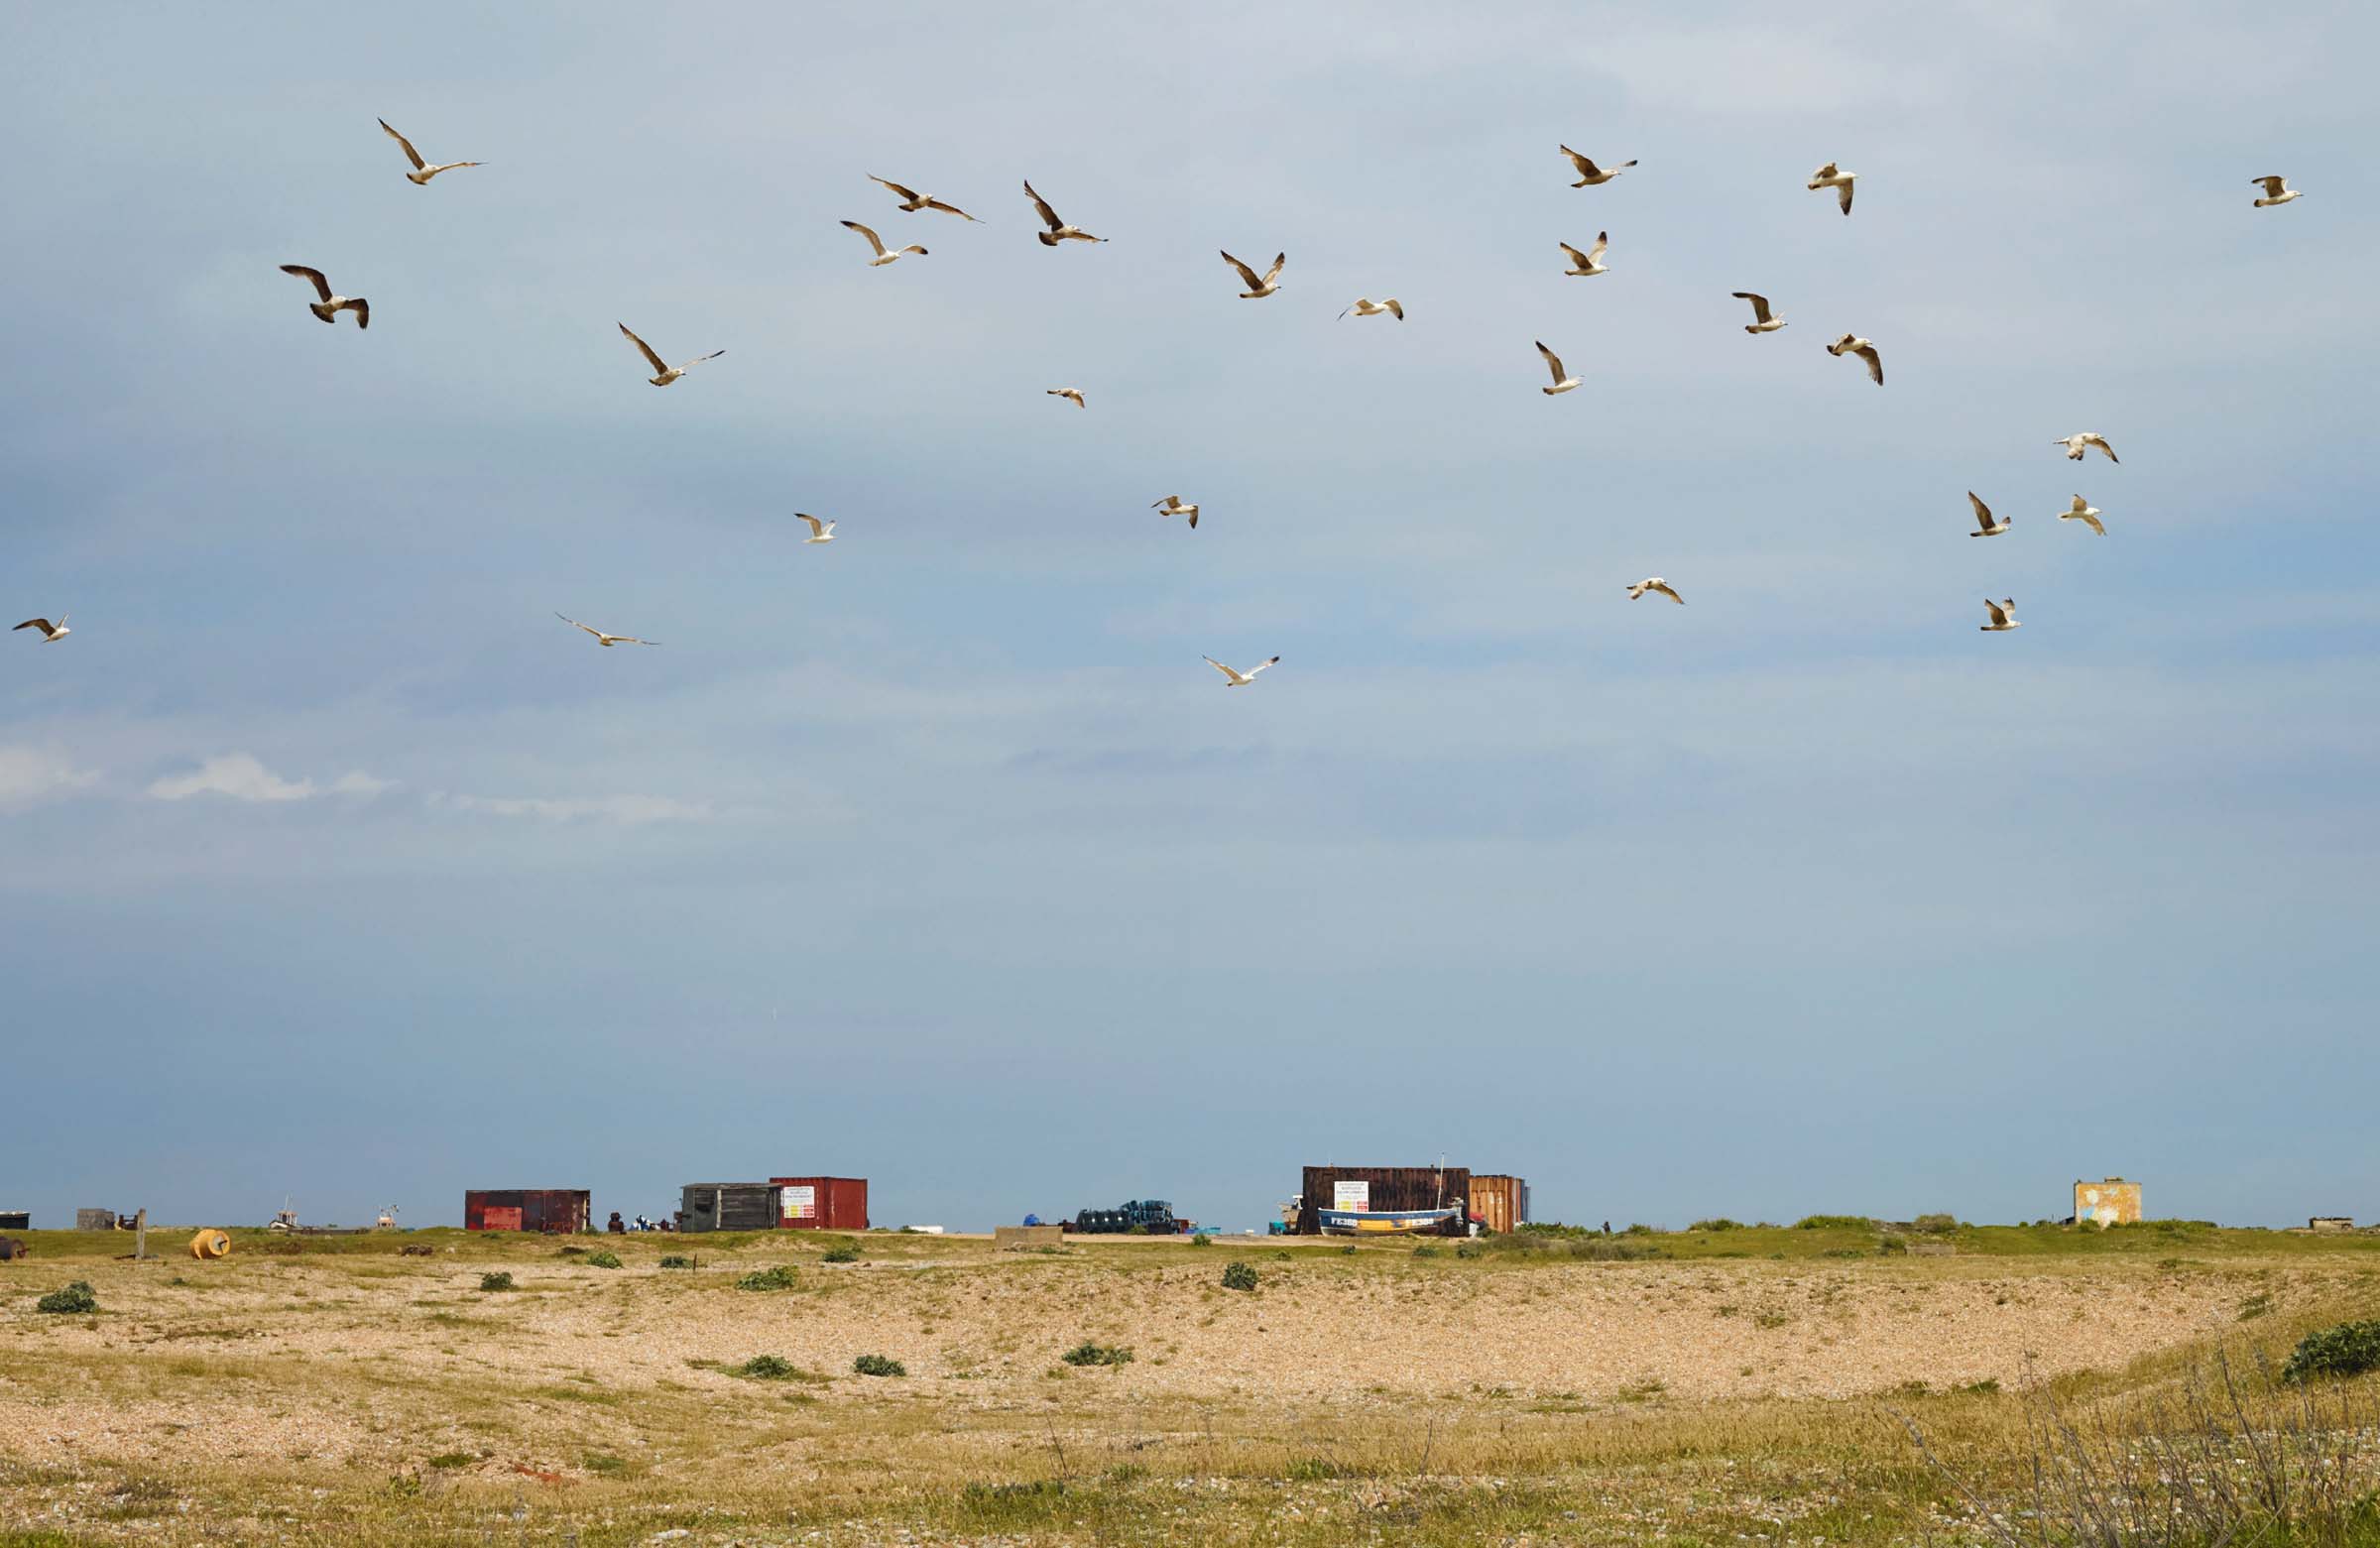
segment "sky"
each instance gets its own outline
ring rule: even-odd
[[[2380,1210],[2373,1127],[2380,598],[2372,525],[2373,11],[1993,5],[1348,7],[421,5],[340,25],[93,4],[0,15],[10,370],[0,374],[0,609],[70,619],[70,637],[0,636],[0,981],[8,985],[0,1203],[59,1225],[85,1204],[197,1222],[459,1220],[466,1187],[590,1187],[598,1214],[667,1211],[684,1183],[826,1173],[869,1177],[875,1223],[976,1227],[1154,1196],[1224,1228],[1260,1227],[1310,1164],[1450,1164],[1528,1177],[1540,1219],[2062,1218],[2075,1178],[2140,1178],[2148,1214],[2273,1225]],[[372,301],[370,331],[315,322],[292,261]],[[1217,250],[1289,261],[1277,296],[1247,302]],[[1103,245],[1034,243],[1023,178]],[[380,117],[463,170],[414,187]],[[616,322],[672,359],[727,353],[657,392]],[[1804,182],[1830,159],[1861,175],[1852,217]],[[931,251],[876,270],[846,217]],[[1559,247],[1604,232],[1609,273],[1567,279]],[[1886,384],[1820,347],[1844,330],[1876,341]],[[981,216],[899,213],[875,173]],[[1559,144],[1631,171],[1577,190]],[[1767,294],[1787,328],[1753,338],[1735,290]],[[2054,518],[2077,491],[2104,513],[2105,538]],[[1983,596],[2016,598],[2019,632],[1981,633]],[[661,645],[602,650],[554,612]],[[1585,384],[1549,399],[1540,338]],[[1148,508],[1172,492],[1204,508],[1196,533]],[[1237,690],[1203,662],[1282,662]],[[1972,540],[1971,489],[2014,529]],[[2051,444],[2100,430],[2121,465]],[[2268,172],[2307,197],[2253,209]],[[1408,319],[1336,315],[1393,294]],[[1688,605],[1622,591],[1659,573]],[[795,510],[841,523],[813,547]]]

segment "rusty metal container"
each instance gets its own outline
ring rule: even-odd
[[[685,1185],[682,1189],[679,1230],[690,1233],[729,1231],[767,1231],[777,1224],[777,1189],[769,1183],[713,1183]]]
[[[780,1228],[860,1232],[869,1229],[867,1179],[813,1176],[771,1178],[771,1185],[776,1192],[777,1217],[775,1223]]]
[[[1301,1235],[1319,1235],[1319,1209],[1360,1209],[1382,1212],[1424,1210],[1469,1203],[1471,1175],[1466,1167],[1378,1167],[1327,1165],[1304,1167],[1300,1209],[1295,1231]],[[1467,1234],[1461,1222],[1454,1222],[1445,1234]]]
[[[1470,1178],[1469,1189],[1470,1214],[1489,1233],[1507,1234],[1529,1219],[1527,1183],[1519,1177],[1506,1174],[1475,1174]]]
[[[567,1189],[511,1189],[507,1190],[468,1190],[465,1197],[465,1230],[470,1231],[513,1231],[543,1234],[582,1234],[591,1230],[591,1191]]]

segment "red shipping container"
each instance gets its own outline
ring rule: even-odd
[[[591,1193],[587,1190],[559,1189],[467,1190],[464,1221],[466,1231],[516,1231],[550,1234],[585,1234],[591,1227]]]
[[[774,1177],[769,1181],[777,1191],[777,1225],[781,1228],[862,1232],[869,1229],[866,1178],[814,1177]]]

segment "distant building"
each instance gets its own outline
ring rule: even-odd
[[[2355,1229],[2352,1217],[2316,1217],[2310,1218],[2308,1230],[2318,1233],[2340,1232],[2350,1232]]]
[[[2141,1185],[2118,1177],[2109,1177],[2096,1182],[2077,1181],[2074,1185],[2073,1218],[2076,1224],[2092,1223],[2105,1226],[2139,1222],[2142,1218]]]

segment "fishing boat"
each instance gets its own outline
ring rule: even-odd
[[[1392,1211],[1348,1210],[1323,1208],[1317,1210],[1320,1231],[1325,1235],[1362,1236],[1443,1233],[1453,1224],[1460,1221],[1463,1212],[1460,1207],[1446,1206],[1424,1210]]]

